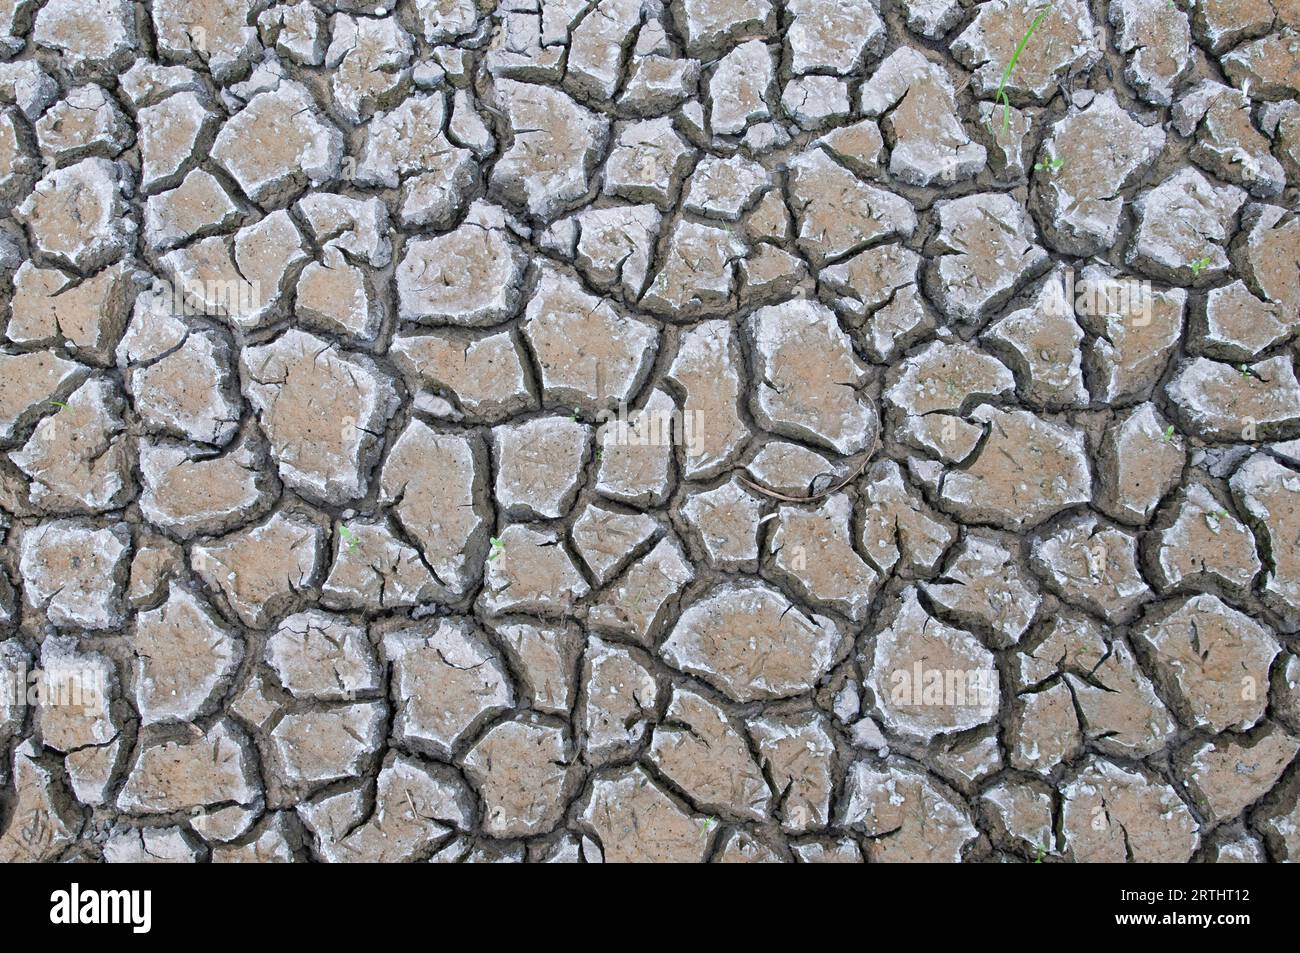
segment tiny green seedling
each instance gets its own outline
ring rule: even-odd
[[[1059,158],[1042,160],[1034,165],[1034,169],[1043,172],[1054,172],[1059,171],[1064,164],[1064,160]]]
[[[63,402],[55,400],[49,400],[48,403],[61,409],[68,409],[69,405]]]
[[[503,540],[499,538],[494,537],[490,538],[491,550],[487,560],[490,562],[494,561],[505,552],[505,544]]]
[[[1207,255],[1194,261],[1190,265],[1191,270],[1194,277],[1199,276],[1200,272],[1209,267],[1211,260]]]
[[[707,836],[708,833],[712,828],[714,822],[713,818],[706,818],[701,825],[701,836]]]
[[[1247,364],[1243,363],[1239,365],[1238,370],[1242,377],[1248,379],[1254,376],[1251,368]]]
[[[1010,101],[1005,89],[1008,80],[1029,40],[1053,7],[1050,3],[1035,18],[1026,32],[1022,37],[1014,51],[1010,61],[1004,70],[1001,79],[994,101],[1003,104],[1003,114],[1002,133],[1006,132],[1009,126],[1009,117]]]
[[[579,418],[579,408],[575,407],[569,419],[574,422],[577,422]]]
[[[1162,443],[1167,444],[1171,442],[1174,435],[1174,426],[1171,424],[1165,428],[1162,434]]]
[[[340,535],[347,545],[350,551],[356,551],[359,545],[356,535],[351,529],[344,525],[340,525],[339,530]]]
[[[1046,847],[1041,845],[1036,845],[1036,852],[1034,862],[1036,864],[1041,864],[1046,853]]]

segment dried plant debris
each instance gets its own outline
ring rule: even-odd
[[[48,0],[0,8],[0,861],[410,862],[1300,861],[1300,73],[1295,4],[1083,0],[414,0],[385,4],[312,0]]]

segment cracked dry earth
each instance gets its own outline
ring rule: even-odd
[[[0,861],[1280,861],[1300,858],[1300,392],[1295,335],[1300,299],[1300,5],[1294,0],[1057,0],[1006,71],[1041,7],[1014,0],[401,0],[395,4],[246,0],[2,0],[0,11],[0,672]]]

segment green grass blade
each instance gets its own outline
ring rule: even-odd
[[[1052,8],[1050,3],[1035,18],[1026,32],[1022,37],[1014,50],[1013,55],[1003,72],[995,100],[1003,103],[1004,110],[1003,117],[1003,132],[1006,133],[1009,123],[1009,112],[1010,102],[1005,90],[1006,83],[1030,39]]]

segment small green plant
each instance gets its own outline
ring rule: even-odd
[[[1190,266],[1193,276],[1196,277],[1206,268],[1211,264],[1211,260],[1207,255],[1191,263]]]
[[[579,418],[579,408],[575,407],[569,419],[574,422],[577,422]]]
[[[1056,158],[1052,159],[1043,160],[1035,164],[1034,169],[1043,172],[1055,172],[1060,170],[1064,163],[1064,159]]]
[[[711,829],[714,823],[714,818],[706,818],[701,825],[701,837],[706,836]]]
[[[345,525],[340,525],[339,530],[340,535],[348,547],[349,551],[355,552],[360,544],[355,534],[350,528]]]
[[[61,410],[70,408],[68,404],[60,401],[54,400],[49,400],[48,403],[59,408]]]
[[[499,538],[493,537],[490,539],[491,549],[488,559],[489,562],[494,561],[505,552],[505,544],[503,540]]]
[[[1010,101],[1005,89],[1008,80],[1028,42],[1052,8],[1050,3],[1035,18],[1017,45],[1009,62],[1003,72],[995,98],[995,102],[1000,102],[1003,106],[1003,114],[1002,133],[1006,132],[1009,126],[1009,117]]]
[[[1228,513],[1222,509],[1217,511],[1206,512],[1204,516],[1207,526],[1211,532],[1217,535],[1220,530],[1222,521],[1227,519]]]
[[[1167,444],[1171,442],[1174,435],[1174,426],[1171,424],[1166,427],[1162,434],[1162,443]]]
[[[1239,365],[1238,370],[1242,377],[1248,379],[1254,376],[1252,369],[1247,364],[1243,363]]]
[[[1036,850],[1034,862],[1036,864],[1042,863],[1047,851],[1045,846],[1041,845],[1036,845]]]

